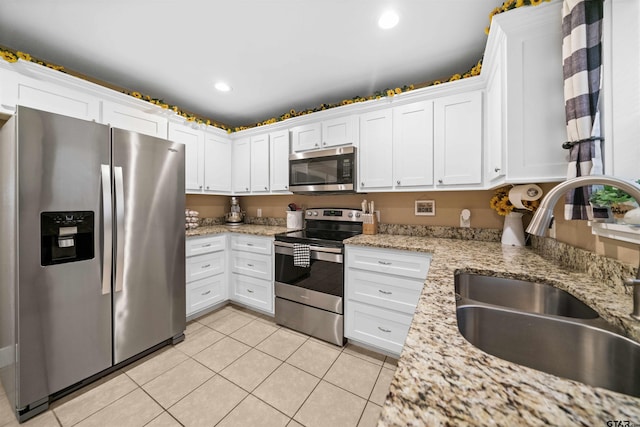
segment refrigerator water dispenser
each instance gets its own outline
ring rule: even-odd
[[[41,265],[45,266],[85,260],[94,258],[94,211],[67,211],[65,212],[41,212]]]

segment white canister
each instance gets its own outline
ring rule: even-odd
[[[297,211],[287,211],[286,225],[288,229],[303,229],[303,213],[302,209]]]
[[[510,212],[505,216],[503,231],[501,241],[503,245],[518,246],[525,246],[526,243],[522,219],[523,214],[519,212]]]

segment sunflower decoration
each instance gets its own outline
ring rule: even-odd
[[[506,186],[497,189],[494,195],[490,200],[490,207],[498,213],[499,215],[504,216],[515,210],[522,213],[522,209],[516,209],[509,199],[509,191],[513,186]],[[522,200],[522,204],[528,212],[535,212],[539,205],[539,200],[529,201]]]

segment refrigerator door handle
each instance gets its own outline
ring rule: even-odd
[[[124,224],[125,208],[124,203],[123,174],[122,167],[114,167],[115,200],[116,242],[116,255],[115,272],[115,292],[119,292],[123,290],[124,251],[124,239],[125,235]]]
[[[112,214],[111,191],[111,182],[110,165],[101,164],[102,191],[103,207],[103,259],[102,282],[102,294],[107,296],[111,291],[111,285],[112,245]]]

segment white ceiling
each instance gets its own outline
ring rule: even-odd
[[[301,110],[358,96],[367,96],[385,88],[425,82],[468,71],[481,57],[486,43],[485,27],[489,25],[488,14],[503,0],[113,0],[0,0],[0,44],[131,90],[135,90],[208,118],[233,126],[246,125],[280,115],[292,108]],[[386,31],[377,27],[378,15],[389,7],[395,9],[401,17],[398,26]],[[230,93],[220,93],[212,87],[217,80],[224,80],[234,88]]]

